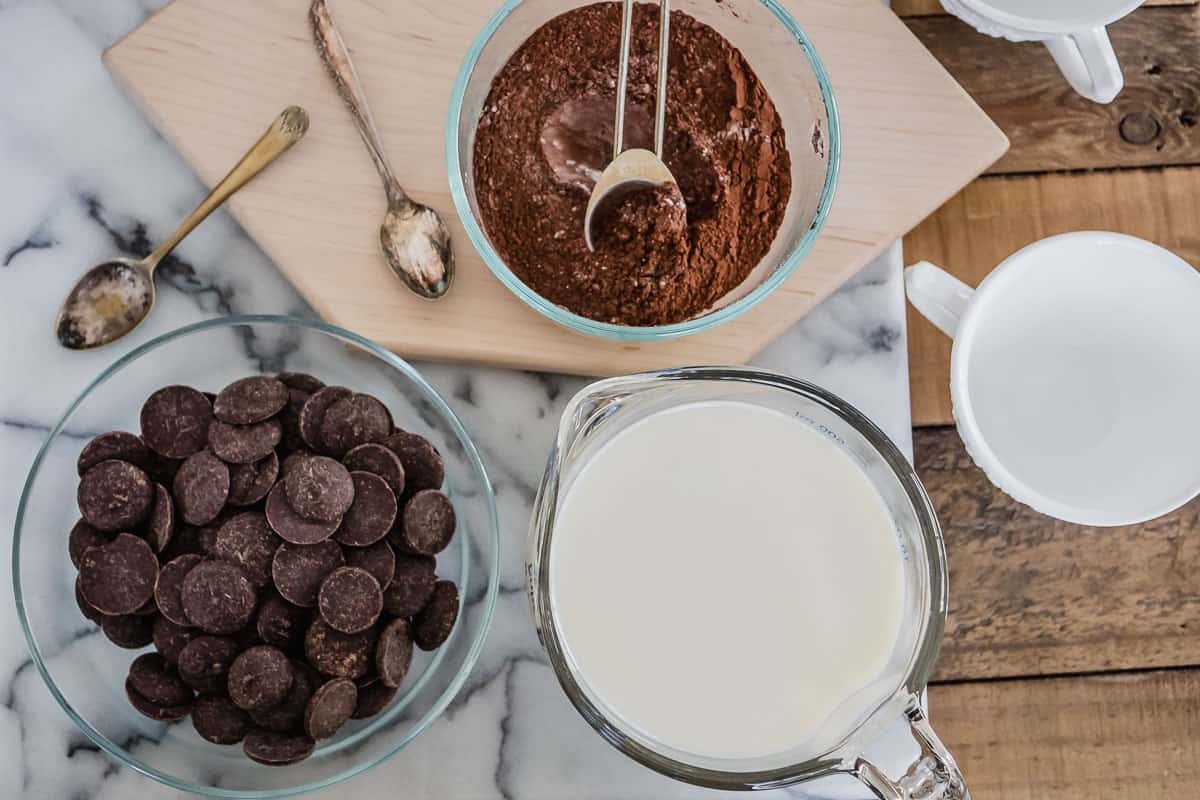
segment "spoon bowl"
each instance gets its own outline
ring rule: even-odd
[[[380,244],[389,269],[413,292],[424,299],[438,299],[446,293],[453,278],[454,264],[449,232],[440,216],[428,206],[406,198],[404,203],[390,203],[380,230]]]
[[[89,350],[115,342],[137,328],[153,309],[156,297],[153,275],[156,268],[192,230],[227,199],[302,137],[308,129],[308,115],[303,109],[293,106],[284,110],[255,144],[168,238],[148,255],[141,259],[118,257],[106,259],[87,271],[73,287],[60,307],[55,322],[56,338],[65,349]]]
[[[113,342],[134,330],[149,314],[156,300],[153,272],[144,259],[113,258],[88,270],[73,287],[59,310],[55,324],[56,337],[62,346],[69,349],[90,349]]]
[[[593,223],[596,218],[603,219],[607,210],[631,193],[642,189],[655,188],[670,183],[677,183],[669,169],[655,153],[641,148],[631,148],[620,153],[602,172],[593,189],[585,212],[584,229],[585,240],[589,249],[595,251]]]

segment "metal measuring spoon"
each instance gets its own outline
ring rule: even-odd
[[[585,213],[584,226],[585,240],[589,249],[594,251],[593,222],[600,212],[633,191],[677,182],[662,159],[665,119],[669,45],[670,0],[660,0],[660,21],[655,126],[655,152],[639,148],[623,149],[625,107],[633,10],[633,0],[624,0],[622,22],[614,134],[613,159],[601,174],[593,188]]]
[[[59,343],[68,349],[87,350],[112,343],[134,330],[150,314],[156,299],[153,276],[156,268],[188,234],[214,210],[302,137],[308,129],[308,116],[302,108],[292,106],[282,112],[258,141],[214,188],[200,204],[158,248],[141,260],[121,257],[108,259],[87,271],[71,290],[58,312],[55,328]]]
[[[370,154],[384,186],[387,199],[387,210],[380,231],[381,246],[388,265],[410,290],[425,299],[438,299],[446,293],[454,276],[454,264],[449,231],[436,211],[411,199],[399,184],[384,151],[363,89],[346,46],[333,22],[326,0],[314,0],[310,8],[310,24],[317,49]]]

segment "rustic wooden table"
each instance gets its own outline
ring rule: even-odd
[[[1112,529],[1085,528],[1051,520],[1006,498],[973,466],[952,426],[948,393],[949,341],[910,309],[910,359],[917,467],[938,509],[946,534],[951,572],[951,610],[931,703],[939,729],[963,766],[976,800],[1168,800],[1200,797],[1200,500],[1153,523]],[[974,285],[1008,254],[1043,236],[1078,229],[1110,229],[1148,238],[1200,264],[1200,5],[1179,0],[1155,0],[1109,29],[1127,81],[1122,95],[1110,106],[1097,106],[1072,93],[1040,44],[1015,44],[982,36],[942,11],[937,0],[896,0],[894,6],[916,34],[1009,135],[1012,149],[989,173],[969,186],[904,239],[906,260],[929,259]]]

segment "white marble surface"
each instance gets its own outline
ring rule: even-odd
[[[198,230],[159,271],[159,305],[152,319],[129,340],[108,351],[84,355],[63,353],[52,338],[51,323],[59,300],[82,268],[116,252],[143,253],[189,211],[204,191],[194,176],[110,80],[99,62],[100,52],[163,3],[159,0],[0,0],[0,377],[0,531],[7,546],[24,475],[47,431],[71,399],[112,359],[140,343],[187,322],[235,312],[312,313],[227,214],[219,213]],[[675,784],[626,761],[594,735],[564,700],[536,643],[521,590],[523,545],[530,505],[562,407],[583,379],[441,365],[421,365],[473,433],[496,484],[504,538],[502,595],[488,643],[469,683],[473,690],[409,748],[349,786],[363,797],[403,796],[420,798],[707,797],[713,794]],[[898,251],[859,275],[766,350],[755,363],[822,384],[864,409],[907,451],[910,447],[904,316]],[[29,660],[14,612],[11,582],[3,580],[0,591],[0,796],[8,798],[161,798],[176,794],[113,764],[83,737],[56,705]],[[246,341],[247,364],[276,370],[287,358],[287,342]]]

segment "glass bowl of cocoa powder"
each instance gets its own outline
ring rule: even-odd
[[[612,157],[621,3],[580,0],[507,0],[472,43],[452,91],[446,136],[447,168],[456,209],[476,250],[500,281],[527,304],[556,323],[585,334],[630,341],[674,338],[710,329],[751,309],[789,278],[813,246],[832,204],[839,169],[840,133],[832,86],[811,41],[779,0],[675,0],[671,18],[666,120],[662,158],[677,179],[679,192],[649,191],[630,195],[603,221],[594,252],[584,243],[583,219],[592,185]],[[635,5],[624,132],[625,147],[653,148],[658,38],[658,3],[641,1]]]

